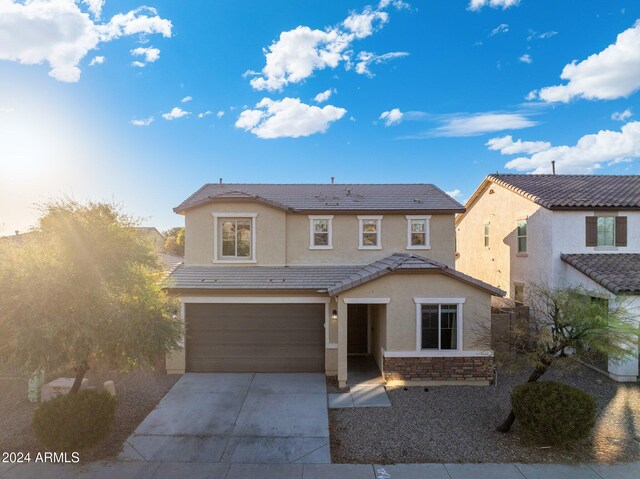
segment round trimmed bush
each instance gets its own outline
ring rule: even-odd
[[[516,419],[524,431],[526,438],[533,443],[540,445],[560,445],[580,440],[588,437],[595,424],[596,414],[596,401],[591,395],[577,388],[561,383],[550,381],[541,381],[523,384],[514,388],[511,396],[512,406]]]
[[[32,423],[33,429],[39,441],[48,448],[54,451],[77,451],[91,446],[103,440],[109,432],[113,422],[116,406],[116,399],[106,392],[99,392],[91,390],[82,390],[75,394],[67,394],[59,396],[40,405],[35,411]]]

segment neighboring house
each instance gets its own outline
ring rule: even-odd
[[[164,248],[164,244],[165,238],[156,227],[134,227],[135,230],[141,234],[141,236],[146,238],[153,243],[157,251],[162,251]]]
[[[185,261],[172,272],[168,289],[181,300],[181,316],[186,322],[185,349],[166,358],[168,372],[320,372],[338,376],[339,384],[346,384],[350,354],[371,354],[387,380],[414,381],[467,380],[488,383],[492,376],[492,352],[477,345],[477,326],[490,324],[491,296],[505,294],[500,290],[454,270],[455,237],[454,214],[465,211],[462,206],[434,185],[234,184],[206,184],[173,210],[185,216]]]
[[[583,286],[607,299],[620,295],[628,296],[628,309],[640,319],[640,176],[495,174],[487,177],[467,202],[466,212],[457,216],[457,269],[507,291],[510,304],[525,302],[527,284],[540,284],[555,288],[567,286]],[[636,380],[638,376],[638,358],[619,364],[611,362],[603,367],[616,381]]]

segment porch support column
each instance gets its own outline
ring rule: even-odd
[[[346,387],[347,383],[347,327],[348,323],[347,312],[347,306],[343,301],[338,298],[337,301],[338,323],[338,379],[339,387]]]

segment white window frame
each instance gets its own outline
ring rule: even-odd
[[[528,256],[528,249],[529,245],[528,238],[528,230],[529,232],[528,223],[528,217],[526,218],[520,218],[516,220],[516,254],[522,256]],[[524,236],[520,236],[519,227],[519,222],[524,222],[526,230],[526,234]],[[526,246],[525,250],[520,250],[520,237],[525,239]]]
[[[429,352],[440,353],[446,351],[463,351],[463,327],[464,323],[463,316],[463,308],[466,298],[413,298],[416,305],[416,351],[428,353]],[[422,305],[433,305],[435,304],[439,305],[444,304],[457,304],[457,314],[456,349],[441,349],[440,338],[441,333],[440,316],[438,319],[438,349],[422,349]]]
[[[617,215],[611,214],[604,213],[595,215],[596,219],[596,248],[607,248],[611,249],[616,247],[616,238],[617,234],[616,227],[616,219]],[[598,218],[613,218],[613,233],[612,244],[598,244],[599,235],[598,222]]]
[[[334,215],[308,215],[309,221],[309,250],[329,250],[333,249],[332,238],[332,226]],[[328,220],[328,245],[314,245],[314,220]]]
[[[407,245],[406,249],[411,250],[421,250],[431,249],[430,244],[430,223],[431,215],[405,215],[407,222]],[[412,220],[425,220],[425,245],[411,245],[412,224]]]
[[[257,213],[222,213],[216,212],[212,214],[214,222],[214,254],[213,263],[218,264],[229,264],[252,263],[257,263],[256,256],[256,223]],[[229,257],[222,258],[221,254],[219,251],[221,244],[219,236],[219,229],[218,224],[220,220],[226,218],[251,219],[251,256],[248,258],[230,259]]]
[[[383,215],[367,215],[365,216],[357,216],[359,223],[359,227],[358,232],[359,236],[358,241],[359,241],[359,245],[358,249],[363,250],[382,250],[382,232],[381,227]],[[363,244],[363,220],[376,220],[376,225],[377,243],[375,246]]]
[[[492,224],[488,221],[483,224],[483,247],[487,249],[491,248],[490,247],[491,225]]]

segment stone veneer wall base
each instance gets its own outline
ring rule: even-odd
[[[406,357],[402,358],[384,357],[384,374],[385,380],[391,383],[419,382],[442,383],[461,382],[465,381],[485,384],[489,384],[493,379],[493,357],[477,357]]]

